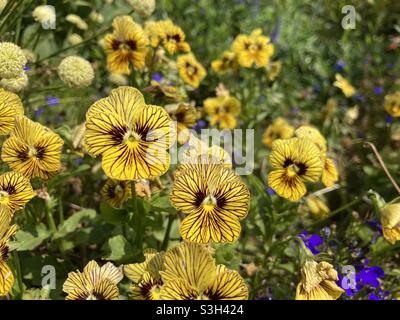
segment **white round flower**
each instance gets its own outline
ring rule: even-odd
[[[34,20],[44,25],[51,25],[55,23],[56,19],[56,14],[54,8],[50,6],[46,5],[40,5],[33,10],[32,15],[34,19]]]
[[[27,76],[25,72],[21,72],[23,73],[19,76],[15,78],[5,79],[0,80],[0,87],[13,92],[18,92],[22,90],[27,87],[29,81]]]
[[[69,34],[68,41],[71,45],[76,45],[82,42],[83,40],[81,36],[78,34],[74,33],[70,35]]]
[[[86,30],[88,29],[88,25],[87,24],[80,16],[73,14],[69,14],[66,16],[66,20],[71,23],[75,25],[78,28],[82,30]]]
[[[145,17],[149,16],[154,12],[156,4],[155,0],[127,0],[128,3],[140,16]]]
[[[27,62],[27,60],[21,48],[13,43],[9,42],[0,42],[0,78],[3,78],[7,79],[19,77],[23,71],[23,69]]]
[[[84,59],[78,56],[70,56],[63,59],[60,64],[58,68],[58,74],[61,80],[70,87],[85,87],[89,86],[92,82],[94,78],[94,71],[91,63]]]
[[[1,13],[3,9],[4,9],[7,4],[7,0],[0,0],[0,13]]]

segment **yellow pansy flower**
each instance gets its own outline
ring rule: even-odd
[[[132,63],[135,68],[142,69],[145,64],[145,59],[148,49],[147,47],[148,43],[148,39],[140,25],[134,22],[130,16],[119,16],[114,19],[112,24],[113,28],[113,33],[106,35],[105,39],[105,50],[107,54],[107,67],[110,72],[117,73],[130,74],[129,64]]]
[[[198,114],[196,108],[193,104],[185,103],[174,104],[166,105],[165,108],[170,115],[172,120],[176,122],[177,132],[177,139],[180,144],[183,144],[187,142],[190,136],[190,132],[189,129],[195,125]]]
[[[202,80],[206,77],[207,73],[203,66],[199,63],[193,54],[185,54],[187,55],[182,55],[177,58],[177,66],[179,73],[180,77],[188,84],[194,88],[198,88]]]
[[[131,183],[128,181],[121,181],[110,179],[109,178],[103,187],[101,192],[103,200],[113,207],[118,208],[122,207],[126,200],[127,200],[132,196],[131,189]]]
[[[395,117],[400,117],[400,91],[393,94],[387,95],[386,94],[384,101],[384,107],[387,112],[392,116]]]
[[[124,274],[134,283],[129,286],[130,297],[135,300],[159,300],[161,287],[163,283],[160,274],[163,269],[164,259],[164,252],[158,252],[152,249],[148,249],[144,251],[145,261],[141,263],[128,264],[124,266]]]
[[[294,127],[293,127],[284,119],[280,117],[279,117],[275,119],[271,125],[267,127],[263,134],[263,143],[268,146],[271,146],[273,142],[277,139],[288,139],[292,137],[293,137],[294,131]]]
[[[299,138],[303,138],[308,139],[315,143],[323,153],[327,151],[327,143],[325,138],[324,137],[317,128],[308,125],[304,125],[302,126],[301,126],[295,130],[295,136]]]
[[[334,160],[325,156],[323,160],[324,164],[322,173],[321,178],[322,183],[327,187],[330,187],[334,185],[338,180],[338,173]]]
[[[351,97],[355,95],[356,91],[356,90],[350,83],[350,82],[341,75],[340,74],[336,74],[335,76],[336,80],[334,83],[334,87],[335,86],[342,90],[343,94],[347,97]]]
[[[313,142],[307,139],[295,138],[285,140],[277,140],[273,143],[271,153],[269,158],[272,169],[268,176],[268,184],[277,194],[291,201],[299,201],[307,192],[305,182],[317,182],[321,175],[323,167],[320,150]]]
[[[223,74],[230,70],[234,70],[237,68],[237,64],[236,55],[234,52],[230,51],[224,51],[221,58],[212,61],[211,66],[214,71],[219,74]]]
[[[9,249],[8,242],[11,237],[15,235],[16,231],[16,225],[10,225],[11,217],[10,213],[5,206],[0,206],[0,296],[5,296],[11,289],[13,285],[14,281],[14,277],[12,272],[10,268],[6,262],[8,258]]]
[[[400,241],[400,203],[389,203],[384,205],[381,211],[381,218],[382,230],[384,238],[392,245],[396,243],[396,241]]]
[[[185,40],[185,34],[182,29],[171,21],[166,19],[159,27],[162,28],[161,39],[162,44],[169,54],[173,54],[179,51],[186,52],[190,52],[190,46]]]
[[[193,243],[184,242],[166,252],[164,260],[164,270],[160,272],[163,283],[160,293],[161,300],[244,300],[248,299],[248,289],[243,279],[238,272],[230,270],[222,265],[217,265],[206,247]]]
[[[0,87],[0,135],[8,135],[14,127],[15,123],[15,116],[24,114],[24,111],[22,103],[19,97],[14,93],[5,90]]]
[[[246,186],[234,172],[233,170],[221,164],[215,163],[205,163],[200,160],[196,163],[187,163],[179,171],[174,182],[171,194],[171,202],[174,207],[187,215],[180,225],[180,233],[184,240],[200,243],[219,243],[232,242],[238,239],[241,231],[240,220],[246,217],[249,209],[250,195],[249,191]]]
[[[306,204],[311,215],[315,218],[319,219],[326,218],[328,215],[330,211],[324,200],[316,196],[311,195],[306,198]]]
[[[210,124],[214,125],[218,124],[220,128],[225,129],[234,129],[237,125],[237,121],[236,117],[240,114],[241,109],[241,105],[240,101],[236,98],[232,96],[220,96],[212,98],[207,98],[204,102],[204,108],[205,112],[209,115],[210,119]]]
[[[83,272],[77,271],[68,273],[68,277],[63,286],[63,290],[67,295],[66,300],[119,300],[119,291],[117,285],[123,278],[123,274],[120,268],[115,267],[110,261],[101,267],[94,261],[92,260],[84,267]]]
[[[144,178],[158,177],[168,171],[170,160],[168,150],[175,140],[175,134],[171,119],[164,108],[146,104],[140,91],[132,87],[120,87],[111,91],[109,96],[99,100],[90,107],[86,115],[86,130],[84,140],[87,152],[93,156],[102,155],[102,167],[108,177],[118,180],[132,180]]]
[[[4,206],[8,209],[11,214],[20,209],[24,207],[26,203],[30,201],[36,194],[33,190],[29,180],[21,174],[16,172],[8,172],[0,175],[0,205]]]
[[[270,59],[274,52],[274,45],[271,43],[269,38],[263,35],[261,29],[257,29],[252,32],[250,36],[246,35],[241,35],[237,36],[233,43],[232,48],[235,53],[236,53],[239,65],[243,67],[250,68],[255,64],[256,67],[264,67],[268,64]]]
[[[4,142],[1,156],[2,160],[8,164],[13,170],[18,172],[29,178],[38,177],[46,180],[55,175],[61,168],[61,150],[64,143],[60,136],[49,129],[23,116],[17,116],[15,122],[15,126],[11,133],[9,138]]]
[[[296,291],[296,300],[335,300],[339,298],[344,291],[343,289],[339,287],[336,283],[338,280],[338,274],[331,264],[324,261],[318,263],[312,260],[307,260],[301,270],[302,275],[302,279],[298,285]]]

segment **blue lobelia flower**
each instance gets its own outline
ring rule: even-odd
[[[315,234],[308,234],[308,232],[307,231],[303,231],[299,236],[303,241],[305,245],[314,255],[319,253],[320,252],[317,247],[321,245],[323,242],[322,238],[319,235]]]
[[[57,106],[59,104],[60,100],[59,98],[52,96],[47,96],[46,98],[48,106],[51,107]]]

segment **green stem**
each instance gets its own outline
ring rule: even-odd
[[[15,263],[16,271],[16,275],[18,286],[20,290],[19,294],[20,296],[16,298],[22,299],[24,291],[22,276],[21,266],[19,256],[17,251],[13,251],[14,265]]]
[[[162,250],[166,250],[168,248],[168,244],[170,239],[170,233],[172,226],[173,223],[175,218],[175,214],[170,214],[168,218],[168,222],[166,230],[162,244],[161,248]]]

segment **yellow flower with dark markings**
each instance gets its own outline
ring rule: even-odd
[[[214,98],[207,98],[204,102],[204,110],[209,116],[211,125],[217,125],[222,129],[232,129],[236,128],[237,124],[237,118],[241,111],[241,105],[240,101],[236,98],[232,96],[219,96]]]
[[[224,51],[221,58],[212,61],[211,66],[214,71],[219,74],[224,74],[228,71],[237,69],[237,64],[236,55],[234,52],[230,51]]]
[[[392,116],[395,117],[400,117],[400,91],[393,94],[387,95],[386,94],[384,101],[384,107],[387,112]]]
[[[161,287],[163,284],[159,271],[163,270],[164,258],[164,252],[158,252],[152,249],[148,249],[144,251],[145,261],[141,263],[128,264],[124,266],[124,274],[134,283],[129,286],[130,297],[135,300],[159,300]]]
[[[295,130],[295,136],[299,138],[303,138],[311,140],[314,143],[318,146],[322,153],[327,151],[327,143],[325,138],[324,137],[317,128],[314,127],[309,125],[304,125],[302,126],[301,126]]]
[[[11,237],[15,235],[16,231],[16,225],[11,225],[10,227],[11,216],[7,208],[3,206],[0,206],[0,296],[4,296],[8,294],[12,287],[14,282],[14,277],[12,272],[10,268],[6,262],[8,258],[9,249],[8,242]]]
[[[86,130],[84,139],[87,152],[93,156],[102,155],[102,168],[108,177],[118,180],[136,180],[136,179],[157,177],[165,173],[169,169],[170,159],[168,150],[175,140],[175,134],[171,119],[164,108],[146,104],[140,91],[132,87],[120,87],[111,91],[109,96],[99,100],[92,105],[86,115]]]
[[[236,53],[239,65],[243,67],[250,68],[255,64],[256,67],[265,67],[269,63],[270,59],[274,52],[274,45],[271,43],[269,38],[263,35],[261,29],[257,29],[252,32],[250,36],[246,35],[241,35],[237,36],[233,43],[232,48],[235,53]]]
[[[336,81],[334,82],[334,86],[342,90],[343,94],[348,98],[354,96],[356,92],[356,90],[350,83],[350,82],[341,75],[340,74],[337,74],[335,75]]]
[[[183,144],[187,142],[190,136],[190,132],[189,129],[195,125],[197,117],[197,112],[196,108],[193,104],[185,103],[174,104],[166,105],[165,108],[170,115],[172,120],[176,122],[177,135],[177,139],[180,144]]]
[[[132,197],[131,188],[131,183],[128,181],[121,181],[110,179],[109,178],[101,190],[103,200],[113,207],[118,208],[122,207],[126,200]]]
[[[162,40],[163,34],[163,27],[167,20],[162,20],[164,21],[146,21],[144,25],[144,31],[149,40],[151,46],[155,48],[159,45]]]
[[[384,238],[392,245],[396,243],[396,241],[400,241],[400,203],[389,203],[385,204],[381,210],[381,218],[382,230]]]
[[[307,192],[305,182],[317,182],[321,175],[323,167],[320,150],[313,142],[307,139],[295,138],[285,140],[277,140],[273,143],[271,153],[269,157],[270,163],[272,167],[272,171],[268,175],[268,184],[277,194],[291,201],[299,201]]]
[[[60,136],[49,129],[36,122],[34,122],[23,116],[17,116],[15,122],[15,126],[9,138],[4,142],[1,155],[2,160],[8,164],[11,168],[29,178],[39,177],[43,179],[48,179],[55,175],[61,168],[61,150],[64,143]]]
[[[314,218],[319,219],[326,218],[329,214],[330,211],[325,201],[319,197],[312,195],[311,195],[306,198],[306,204],[310,213]]]
[[[161,289],[160,296],[161,300],[248,300],[248,290],[245,282],[238,272],[229,269],[222,265],[216,265],[215,261],[206,247],[193,243],[188,243],[184,242],[166,252],[164,260],[164,270],[159,272],[164,283]]]
[[[61,168],[61,150],[63,145],[63,141],[60,136],[38,123],[34,122],[23,116],[17,116],[14,129],[13,129],[9,138],[3,143],[1,159],[8,164],[11,168],[29,178],[38,177],[44,179],[48,179],[56,174]]]
[[[318,263],[312,260],[307,260],[301,270],[302,274],[302,279],[298,285],[296,291],[296,300],[337,300],[345,291],[337,285],[335,281],[338,281],[338,274],[331,264],[324,261]]]
[[[337,169],[334,160],[325,156],[323,160],[324,164],[323,171],[322,170],[321,180],[323,184],[327,187],[331,187],[332,186],[337,182],[339,178]]]
[[[16,172],[8,172],[0,175],[0,205],[6,207],[12,215],[15,211],[24,207],[26,203],[30,201],[36,194],[33,190],[29,180],[21,174]]]
[[[142,69],[145,64],[145,60],[148,50],[147,46],[148,44],[148,39],[140,25],[134,22],[130,16],[118,16],[113,21],[113,33],[105,36],[105,50],[107,54],[107,66],[110,72],[119,73],[130,74],[129,64],[132,63],[135,68]]]
[[[123,273],[120,268],[115,267],[110,261],[101,267],[96,262],[92,260],[85,267],[82,272],[78,271],[68,273],[68,277],[63,286],[63,290],[67,295],[66,300],[119,300],[119,291],[117,285],[123,278]]]
[[[292,137],[293,137],[294,131],[294,127],[293,127],[284,119],[280,117],[279,117],[275,119],[271,125],[267,127],[263,134],[263,143],[268,146],[271,146],[273,142],[277,139],[288,139]]]
[[[190,46],[185,40],[185,34],[181,28],[173,23],[171,20],[167,20],[161,23],[160,28],[162,28],[161,39],[162,44],[169,54],[173,54],[179,51],[186,52],[190,52]]]
[[[24,111],[22,103],[19,97],[14,93],[5,90],[0,87],[0,135],[8,135],[14,127],[15,123],[15,117],[18,115],[23,115]]]
[[[187,163],[179,170],[173,185],[171,196],[171,202],[174,207],[187,215],[182,222],[180,226],[180,232],[183,239],[188,241],[206,244],[207,243],[221,243],[232,242],[238,239],[241,231],[240,220],[246,217],[249,209],[250,195],[249,191],[246,186],[234,172],[233,170],[221,164],[215,163],[201,163],[205,161],[200,161],[196,163]]]
[[[203,66],[199,63],[193,54],[185,54],[187,55],[182,55],[177,58],[177,67],[179,71],[180,77],[187,83],[194,88],[198,88],[202,80],[206,77],[207,73]]]

